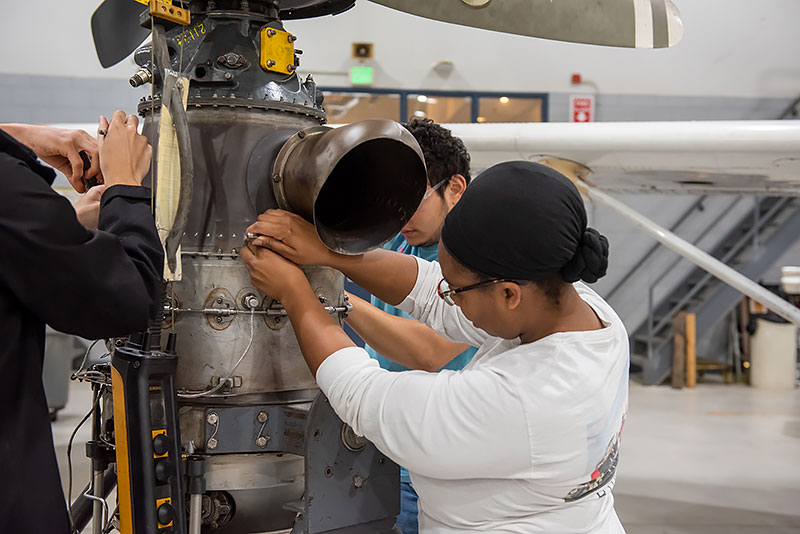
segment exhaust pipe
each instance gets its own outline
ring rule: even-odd
[[[391,120],[377,119],[362,121],[336,128],[326,127],[312,127],[295,133],[283,144],[274,163],[272,178],[274,196],[280,208],[297,213],[313,223],[322,242],[333,251],[344,254],[360,254],[378,247],[396,235],[414,214],[427,187],[427,173],[422,152],[415,138],[401,125]]]

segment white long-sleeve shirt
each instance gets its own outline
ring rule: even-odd
[[[627,407],[629,354],[627,335],[621,320],[607,303],[583,283],[574,284],[578,292],[606,325],[601,330],[557,333],[528,344],[492,337],[472,325],[457,307],[447,305],[435,292],[442,273],[438,264],[417,258],[419,270],[415,287],[399,307],[449,339],[479,347],[475,357],[463,371],[389,373],[382,369],[360,348],[345,348],[329,356],[318,369],[317,382],[338,415],[389,457],[407,468],[419,497],[419,529],[426,534],[452,534],[465,531],[507,533],[625,533],[613,508],[612,490],[618,457],[619,438]]]

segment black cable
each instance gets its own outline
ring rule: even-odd
[[[67,450],[68,472],[68,493],[67,500],[71,503],[72,486],[73,480],[71,453],[73,441],[78,431],[82,426],[94,412],[97,407],[100,398],[104,389],[100,388],[92,404],[92,406],[88,413],[84,416],[73,431],[68,442]],[[70,522],[72,531],[74,534],[78,534],[71,511],[70,507],[68,507]]]

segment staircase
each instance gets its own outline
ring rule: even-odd
[[[631,361],[635,371],[639,367],[644,384],[660,384],[670,375],[672,363],[672,320],[678,312],[684,311],[696,314],[698,336],[709,331],[735,307],[742,297],[740,293],[721,282],[700,268],[688,266],[686,260],[678,257],[664,268],[662,275],[655,277],[647,292],[647,314],[634,325],[629,325],[631,336]],[[711,255],[752,279],[756,280],[768,270],[787,248],[796,242],[800,233],[800,205],[795,198],[769,197],[759,200],[752,210],[738,221],[709,251]],[[689,273],[677,284],[673,282],[667,290],[658,286],[670,279],[670,273],[682,268]],[[644,263],[662,247],[656,246],[639,262]],[[618,286],[611,291],[617,293]]]

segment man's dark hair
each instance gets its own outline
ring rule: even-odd
[[[448,180],[455,174],[459,174],[463,176],[468,185],[470,181],[470,157],[462,140],[452,135],[451,131],[436,123],[432,119],[415,117],[404,124],[405,128],[411,132],[421,147],[427,168],[429,182],[432,187],[443,181]],[[436,192],[444,198],[444,191],[442,187]]]

